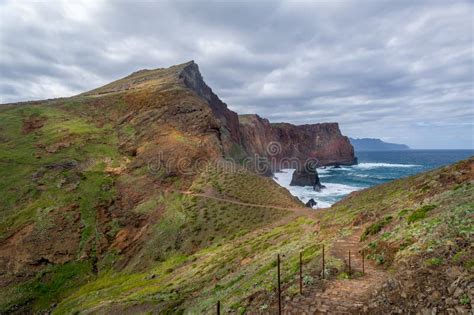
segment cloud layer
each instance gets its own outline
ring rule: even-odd
[[[338,121],[344,133],[354,137],[376,137],[418,148],[473,148],[474,96],[474,3],[469,1],[287,1],[283,2],[269,1],[168,1],[151,2],[143,1],[52,1],[37,3],[10,0],[0,3],[0,103],[73,95],[97,87],[142,68],[164,67],[193,59],[198,63],[206,81],[231,108],[239,113],[258,113],[274,122],[285,121],[299,124],[329,121]]]

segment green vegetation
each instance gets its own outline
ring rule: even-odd
[[[33,222],[34,218],[42,218],[34,214],[43,209],[57,209],[79,201],[85,226],[93,226],[91,215],[87,213],[96,204],[109,200],[114,194],[113,190],[103,192],[106,185],[111,187],[113,179],[103,172],[105,160],[116,161],[120,158],[116,148],[117,142],[110,127],[99,128],[83,119],[74,117],[56,107],[31,106],[7,108],[0,111],[1,129],[3,141],[0,142],[0,176],[9,180],[0,182],[2,197],[0,201],[0,238],[8,236],[10,232],[25,224]],[[41,117],[44,126],[27,134],[23,134],[22,129],[26,121]],[[85,232],[85,241],[92,233],[92,227]],[[79,170],[81,164],[89,166]]]
[[[443,259],[438,257],[432,257],[434,258],[427,259],[425,262],[426,265],[429,266],[438,266],[442,264],[443,263]]]
[[[408,213],[412,212],[412,209],[405,209],[401,210],[398,214],[398,218],[404,218]]]
[[[91,277],[91,263],[94,259],[97,243],[102,236],[100,231],[97,227],[95,207],[110,203],[115,196],[114,178],[104,172],[104,168],[115,163],[121,159],[117,149],[117,139],[112,128],[106,125],[100,127],[85,118],[75,116],[60,107],[66,103],[57,103],[47,106],[32,106],[8,107],[0,109],[0,177],[9,179],[0,181],[0,189],[2,196],[0,200],[0,240],[5,239],[23,227],[32,224],[34,228],[30,237],[36,239],[38,243],[62,242],[53,235],[65,226],[55,226],[60,222],[72,229],[79,229],[78,224],[82,224],[78,257],[87,249],[90,259],[58,265],[49,265],[29,281],[9,289],[1,301],[0,311],[13,305],[33,304],[34,308],[39,310],[48,308],[50,304],[66,294],[69,290],[78,286]],[[80,220],[76,224],[73,209],[79,214]]]
[[[284,253],[282,272],[285,281],[294,281],[294,266],[298,259],[299,248],[304,245],[308,248],[304,254],[305,265],[310,269],[319,264],[319,249],[314,246],[315,234],[309,233],[301,234],[301,230],[310,228],[315,222],[302,217],[290,223],[278,225],[273,229],[255,230],[228,241],[209,246],[189,255],[172,255],[153,267],[146,273],[133,273],[129,274],[105,273],[96,280],[82,287],[63,301],[54,312],[59,314],[76,310],[90,308],[106,301],[115,301],[129,306],[136,301],[154,308],[167,309],[174,308],[175,312],[186,309],[186,312],[195,313],[207,312],[214,308],[218,298],[226,308],[232,306],[235,310],[244,306],[242,300],[246,295],[263,289],[272,291],[275,284],[276,252]]]
[[[383,219],[367,227],[361,236],[361,241],[363,241],[370,235],[374,235],[378,233],[388,224],[393,220],[392,216],[388,216]]]
[[[214,166],[210,165],[193,183],[190,189],[198,193],[203,192],[211,191],[220,196],[222,196],[243,202],[265,205],[293,208],[302,208],[303,204],[290,195],[288,191],[276,183],[270,178],[258,176],[236,165],[220,166]]]
[[[61,298],[66,297],[69,292],[93,279],[91,272],[91,264],[87,261],[68,263],[61,265],[49,266],[40,272],[36,274],[34,278],[22,284],[14,286],[8,289],[7,292],[2,294],[0,298],[0,310],[7,310],[16,305],[23,305],[33,300],[33,308],[36,310],[44,310],[49,308],[51,304],[59,302]]]
[[[428,212],[432,210],[437,207],[434,205],[425,205],[420,208],[416,209],[407,219],[408,223],[412,223],[426,218]]]
[[[463,305],[468,305],[472,302],[471,301],[468,295],[466,294],[465,294],[461,296],[460,299],[460,303]]]
[[[0,244],[7,258],[9,236],[15,236],[19,245],[34,243],[39,248],[25,247],[37,265],[26,271],[41,270],[24,281],[16,280],[0,295],[0,313],[7,313],[15,309],[27,312],[52,312],[58,314],[81,312],[114,313],[125,307],[131,312],[155,311],[196,314],[212,312],[217,300],[221,301],[225,311],[250,312],[248,297],[259,296],[263,302],[258,306],[262,311],[271,307],[267,297],[274,294],[276,279],[276,253],[282,256],[282,279],[288,295],[296,294],[299,253],[303,254],[305,286],[319,285],[322,242],[327,246],[326,275],[336,278],[350,278],[343,271],[343,262],[330,255],[334,242],[357,231],[355,225],[365,228],[360,240],[370,260],[387,268],[396,268],[397,264],[416,257],[422,266],[437,270],[451,264],[472,272],[474,264],[471,247],[460,241],[470,239],[474,234],[474,186],[466,172],[470,166],[463,163],[374,187],[350,196],[330,209],[309,214],[298,210],[303,205],[271,179],[258,176],[239,167],[210,166],[196,177],[185,178],[162,172],[151,176],[143,161],[135,157],[136,152],[155,145],[151,140],[137,148],[130,145],[136,137],[143,136],[138,124],[121,123],[127,104],[121,97],[111,95],[107,103],[100,98],[84,97],[52,101],[41,105],[10,106],[0,109],[0,177],[9,179],[0,181]],[[197,147],[195,137],[175,132],[171,140],[188,150]],[[42,254],[64,241],[69,246],[57,256]],[[137,96],[132,106],[150,106]],[[237,156],[242,153],[240,147],[233,147],[231,154]],[[460,296],[461,304],[470,304],[467,296]],[[269,207],[292,208],[293,212]],[[113,93],[120,84],[109,87]],[[443,254],[448,246],[451,252]]]
[[[351,277],[348,273],[344,272],[340,273],[337,277],[339,279],[344,280],[351,279]]]

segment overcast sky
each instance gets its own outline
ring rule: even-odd
[[[375,137],[394,142],[405,143],[414,148],[473,148],[474,96],[474,2],[470,1],[291,1],[280,2],[274,1],[155,1],[45,1],[40,3],[0,0],[0,103],[73,95],[102,85],[139,69],[165,67],[190,60],[196,60],[208,85],[237,113],[257,113],[273,122],[287,121],[295,124],[338,121],[344,134],[354,137]]]

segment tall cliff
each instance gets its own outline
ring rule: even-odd
[[[104,106],[103,110],[111,113],[118,109],[110,106],[120,104],[120,112],[113,124],[130,127],[134,130],[133,134],[121,138],[121,148],[137,157],[134,164],[146,163],[151,160],[159,158],[159,163],[166,163],[166,169],[171,174],[182,173],[183,169],[194,171],[196,165],[230,156],[239,148],[241,142],[238,115],[227,107],[204,81],[197,65],[194,61],[162,69],[146,70],[141,70],[97,89],[79,95],[87,99],[93,98]]]
[[[341,134],[337,123],[326,123],[297,126],[285,123],[273,124],[257,115],[238,115],[227,107],[204,81],[198,66],[193,60],[183,64],[164,69],[141,70],[121,79],[99,88],[83,94],[83,96],[103,97],[112,94],[121,95],[129,106],[126,114],[120,119],[120,123],[131,123],[137,130],[141,130],[140,136],[130,138],[126,145],[146,159],[158,151],[149,149],[156,145],[167,160],[173,160],[177,156],[189,158],[189,162],[208,160],[224,157],[237,159],[258,157],[272,157],[278,163],[286,159],[305,160],[309,158],[318,160],[318,165],[351,164],[355,162],[354,151],[348,139]],[[185,141],[176,141],[168,136],[171,132],[178,133],[180,138],[189,138]],[[146,149],[137,149],[143,141],[147,144]],[[151,138],[160,138],[150,142]],[[269,149],[276,151],[269,154]],[[270,149],[270,145],[278,146]]]
[[[213,112],[220,122],[221,123],[220,130],[225,153],[230,154],[234,144],[239,144],[241,141],[240,136],[238,115],[234,112],[228,109],[226,104],[219,99],[219,98],[204,81],[200,72],[197,64],[192,61],[186,64],[178,77],[183,80],[184,84],[206,100],[209,104]]]
[[[279,165],[286,160],[293,158],[303,161],[307,159],[312,159],[317,160],[318,166],[344,164],[352,164],[356,163],[353,147],[350,143],[348,138],[342,135],[337,123],[327,123],[300,125],[299,126],[286,123],[271,124],[267,119],[262,118],[257,115],[241,115],[239,118],[242,142],[245,149],[249,154],[255,154],[261,156],[269,156],[275,159]]]

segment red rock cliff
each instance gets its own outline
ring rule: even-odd
[[[216,117],[218,118],[221,123],[220,131],[221,139],[225,153],[230,153],[234,144],[239,144],[241,141],[240,136],[238,115],[234,112],[228,109],[226,104],[219,99],[219,98],[205,82],[202,77],[197,64],[191,61],[184,65],[182,70],[179,75],[179,78],[182,79],[185,85],[207,101]]]
[[[285,123],[272,124],[256,115],[247,115],[239,116],[227,107],[205,82],[196,63],[192,61],[164,69],[140,70],[124,78],[83,94],[84,96],[105,97],[109,95],[122,95],[130,110],[121,121],[132,124],[138,132],[139,137],[132,137],[124,146],[136,151],[145,160],[157,150],[166,153],[165,159],[187,158],[191,161],[199,159],[211,160],[222,157],[231,157],[239,160],[256,154],[261,157],[268,157],[267,146],[274,141],[280,146],[276,155],[271,155],[279,161],[284,158],[295,158],[303,160],[310,158],[319,160],[321,165],[346,164],[354,164],[354,151],[348,139],[342,135],[336,123],[327,123],[297,126]],[[149,150],[151,144],[156,146],[156,150]],[[186,138],[186,141],[177,141],[181,138]]]
[[[344,165],[348,165],[356,163],[353,147],[350,143],[348,138],[342,135],[337,123],[327,123],[300,125],[299,126],[286,123],[271,124],[268,120],[262,118],[257,115],[239,115],[242,144],[245,150],[250,154],[255,154],[261,156],[274,157],[278,163],[284,159],[295,158],[300,160],[313,159],[319,160],[318,166],[339,164]]]

